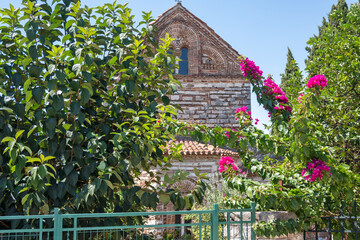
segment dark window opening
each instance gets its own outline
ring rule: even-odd
[[[181,61],[179,63],[179,74],[182,75],[188,75],[188,53],[187,48],[183,48],[181,49],[181,53],[180,57]]]

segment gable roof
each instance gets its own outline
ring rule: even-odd
[[[200,29],[203,31],[207,32],[212,39],[211,40],[217,43],[219,47],[220,47],[233,57],[236,61],[240,54],[228,43],[222,38],[210,27],[203,21],[199,18],[197,17],[184,7],[181,3],[177,3],[176,5],[166,11],[162,14],[153,22],[151,23],[155,25],[155,26],[159,26],[165,24],[165,26],[168,20],[173,18],[173,17],[177,12],[181,12],[183,16],[186,16],[187,20],[194,24]]]

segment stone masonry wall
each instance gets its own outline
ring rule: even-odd
[[[235,109],[246,105],[250,111],[250,83],[244,81],[243,77],[239,76],[201,76],[197,75],[189,76],[185,76],[179,75],[178,78],[181,83],[183,88],[179,89],[177,93],[171,97],[172,102],[180,105],[184,112],[179,111],[179,120],[186,120],[187,122],[205,124],[210,127],[218,126],[227,127],[238,127],[238,123],[235,119]]]

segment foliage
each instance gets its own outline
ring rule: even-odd
[[[95,8],[81,7],[80,1],[54,0],[51,6],[45,0],[38,4],[33,1],[24,1],[22,8],[1,9],[0,46],[0,152],[1,171],[0,178],[0,211],[2,215],[23,214],[45,214],[60,206],[64,212],[136,211],[145,207],[156,208],[160,199],[165,205],[171,200],[177,208],[184,208],[200,198],[203,184],[194,191],[199,191],[195,200],[191,195],[183,197],[161,180],[161,175],[155,175],[152,170],[157,168],[161,172],[171,166],[171,155],[164,155],[165,143],[172,138],[175,130],[165,123],[172,120],[170,116],[176,116],[176,109],[170,102],[168,95],[173,93],[180,84],[172,77],[172,63],[176,62],[171,54],[167,54],[171,40],[168,36],[157,43],[150,13],[144,13],[142,20],[136,28],[131,11],[126,5],[114,3]],[[141,173],[147,173],[150,178],[141,187],[136,185]],[[168,181],[177,181],[187,177],[185,173],[178,173],[177,177]],[[171,150],[175,153],[179,146],[174,146]]]
[[[238,152],[245,166],[254,173],[267,180],[267,183],[262,183],[233,174],[222,174],[231,188],[236,189],[247,197],[243,198],[235,195],[224,201],[227,205],[234,208],[241,207],[249,207],[250,202],[257,202],[258,210],[264,211],[277,210],[294,212],[297,216],[297,220],[277,221],[266,223],[257,223],[255,227],[257,234],[269,237],[308,229],[315,222],[321,223],[323,220],[319,217],[339,213],[333,209],[329,211],[326,207],[326,200],[331,199],[338,207],[342,202],[349,203],[358,196],[360,176],[352,171],[346,164],[340,163],[334,155],[334,149],[327,145],[328,134],[318,117],[319,108],[327,98],[320,85],[305,90],[300,104],[294,105],[289,121],[278,122],[276,126],[279,134],[270,136],[265,134],[251,125],[236,133],[242,138],[236,140]],[[306,180],[306,171],[301,174],[303,169],[308,167],[314,159],[321,160],[321,172],[330,170],[331,175],[324,172],[316,175],[314,182]],[[262,160],[257,160],[256,152],[250,149],[255,149],[268,155]],[[279,162],[269,157],[272,152],[279,156],[283,157],[283,161]]]
[[[307,63],[311,79],[302,92],[303,96],[298,99],[292,99],[292,111],[288,118],[282,117],[284,110],[277,109],[271,115],[273,126],[278,133],[270,136],[250,125],[243,126],[238,132],[233,133],[236,137],[230,138],[231,146],[235,146],[245,166],[252,172],[267,180],[267,183],[261,183],[233,174],[222,174],[230,187],[239,191],[246,197],[232,196],[224,201],[229,207],[249,207],[250,202],[256,202],[259,211],[279,210],[295,212],[297,220],[261,222],[254,225],[258,235],[273,236],[306,230],[316,222],[320,227],[326,223],[321,217],[340,215],[341,206],[351,206],[354,200],[359,201],[360,175],[355,171],[356,167],[350,167],[347,163],[351,164],[359,158],[359,121],[360,117],[358,104],[359,100],[359,61],[358,34],[360,11],[359,6],[353,5],[348,13],[343,15],[337,9],[331,16],[343,16],[347,19],[340,20],[323,28],[321,37],[311,39],[310,43],[316,46],[313,56]],[[247,77],[252,84],[259,101],[267,109],[278,104],[278,100],[272,96],[265,101],[263,96],[266,91],[262,82],[269,80],[248,74]],[[257,151],[266,154],[266,158],[260,160],[256,157]],[[270,152],[284,159],[280,162],[270,157]],[[331,223],[334,228],[341,225],[338,219]],[[257,67],[250,71],[260,71]],[[328,209],[328,202],[332,204]]]
[[[346,15],[348,14],[349,10],[348,6],[345,0],[338,0],[337,4],[332,6],[331,10],[328,16],[328,21],[324,16],[323,19],[322,23],[323,24],[318,27],[319,33],[312,38],[318,40],[324,38],[323,34],[329,26],[336,28],[341,24],[346,24]],[[312,61],[313,57],[318,56],[318,55],[317,51],[321,50],[321,45],[313,44],[310,45],[305,48],[308,53],[308,56],[305,62],[307,66],[310,61]],[[311,69],[308,69],[310,77],[311,76],[318,73],[316,71],[315,68],[313,73]]]
[[[360,127],[359,123],[360,115],[360,109],[358,104],[360,99],[360,87],[359,83],[360,73],[359,56],[360,58],[359,46],[360,36],[359,32],[360,10],[358,5],[352,5],[350,10],[347,10],[347,3],[334,7],[329,16],[329,20],[330,24],[322,30],[322,34],[318,37],[311,38],[308,43],[312,49],[312,53],[307,62],[307,69],[311,77],[314,72],[325,75],[329,80],[328,87],[324,89],[327,98],[322,101],[322,108],[318,115],[319,119],[322,123],[322,127],[328,132],[328,144],[334,148],[335,152],[334,156],[340,161],[350,164],[356,171],[360,171],[360,153],[359,149],[360,141]]]
[[[295,104],[294,103],[293,101],[297,101],[297,98],[299,93],[302,89],[303,88],[302,79],[303,78],[297,63],[296,62],[290,49],[291,48],[288,48],[287,59],[286,68],[285,66],[284,74],[281,74],[281,82],[280,87],[284,92],[288,98],[291,104]]]

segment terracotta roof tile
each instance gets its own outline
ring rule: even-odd
[[[187,156],[191,155],[202,156],[207,156],[211,155],[218,156],[238,156],[237,152],[230,149],[215,147],[209,144],[200,143],[198,142],[187,139],[177,139],[174,141],[172,141],[167,144],[171,144],[175,145],[182,144],[182,150],[179,152],[183,155],[187,155]]]

